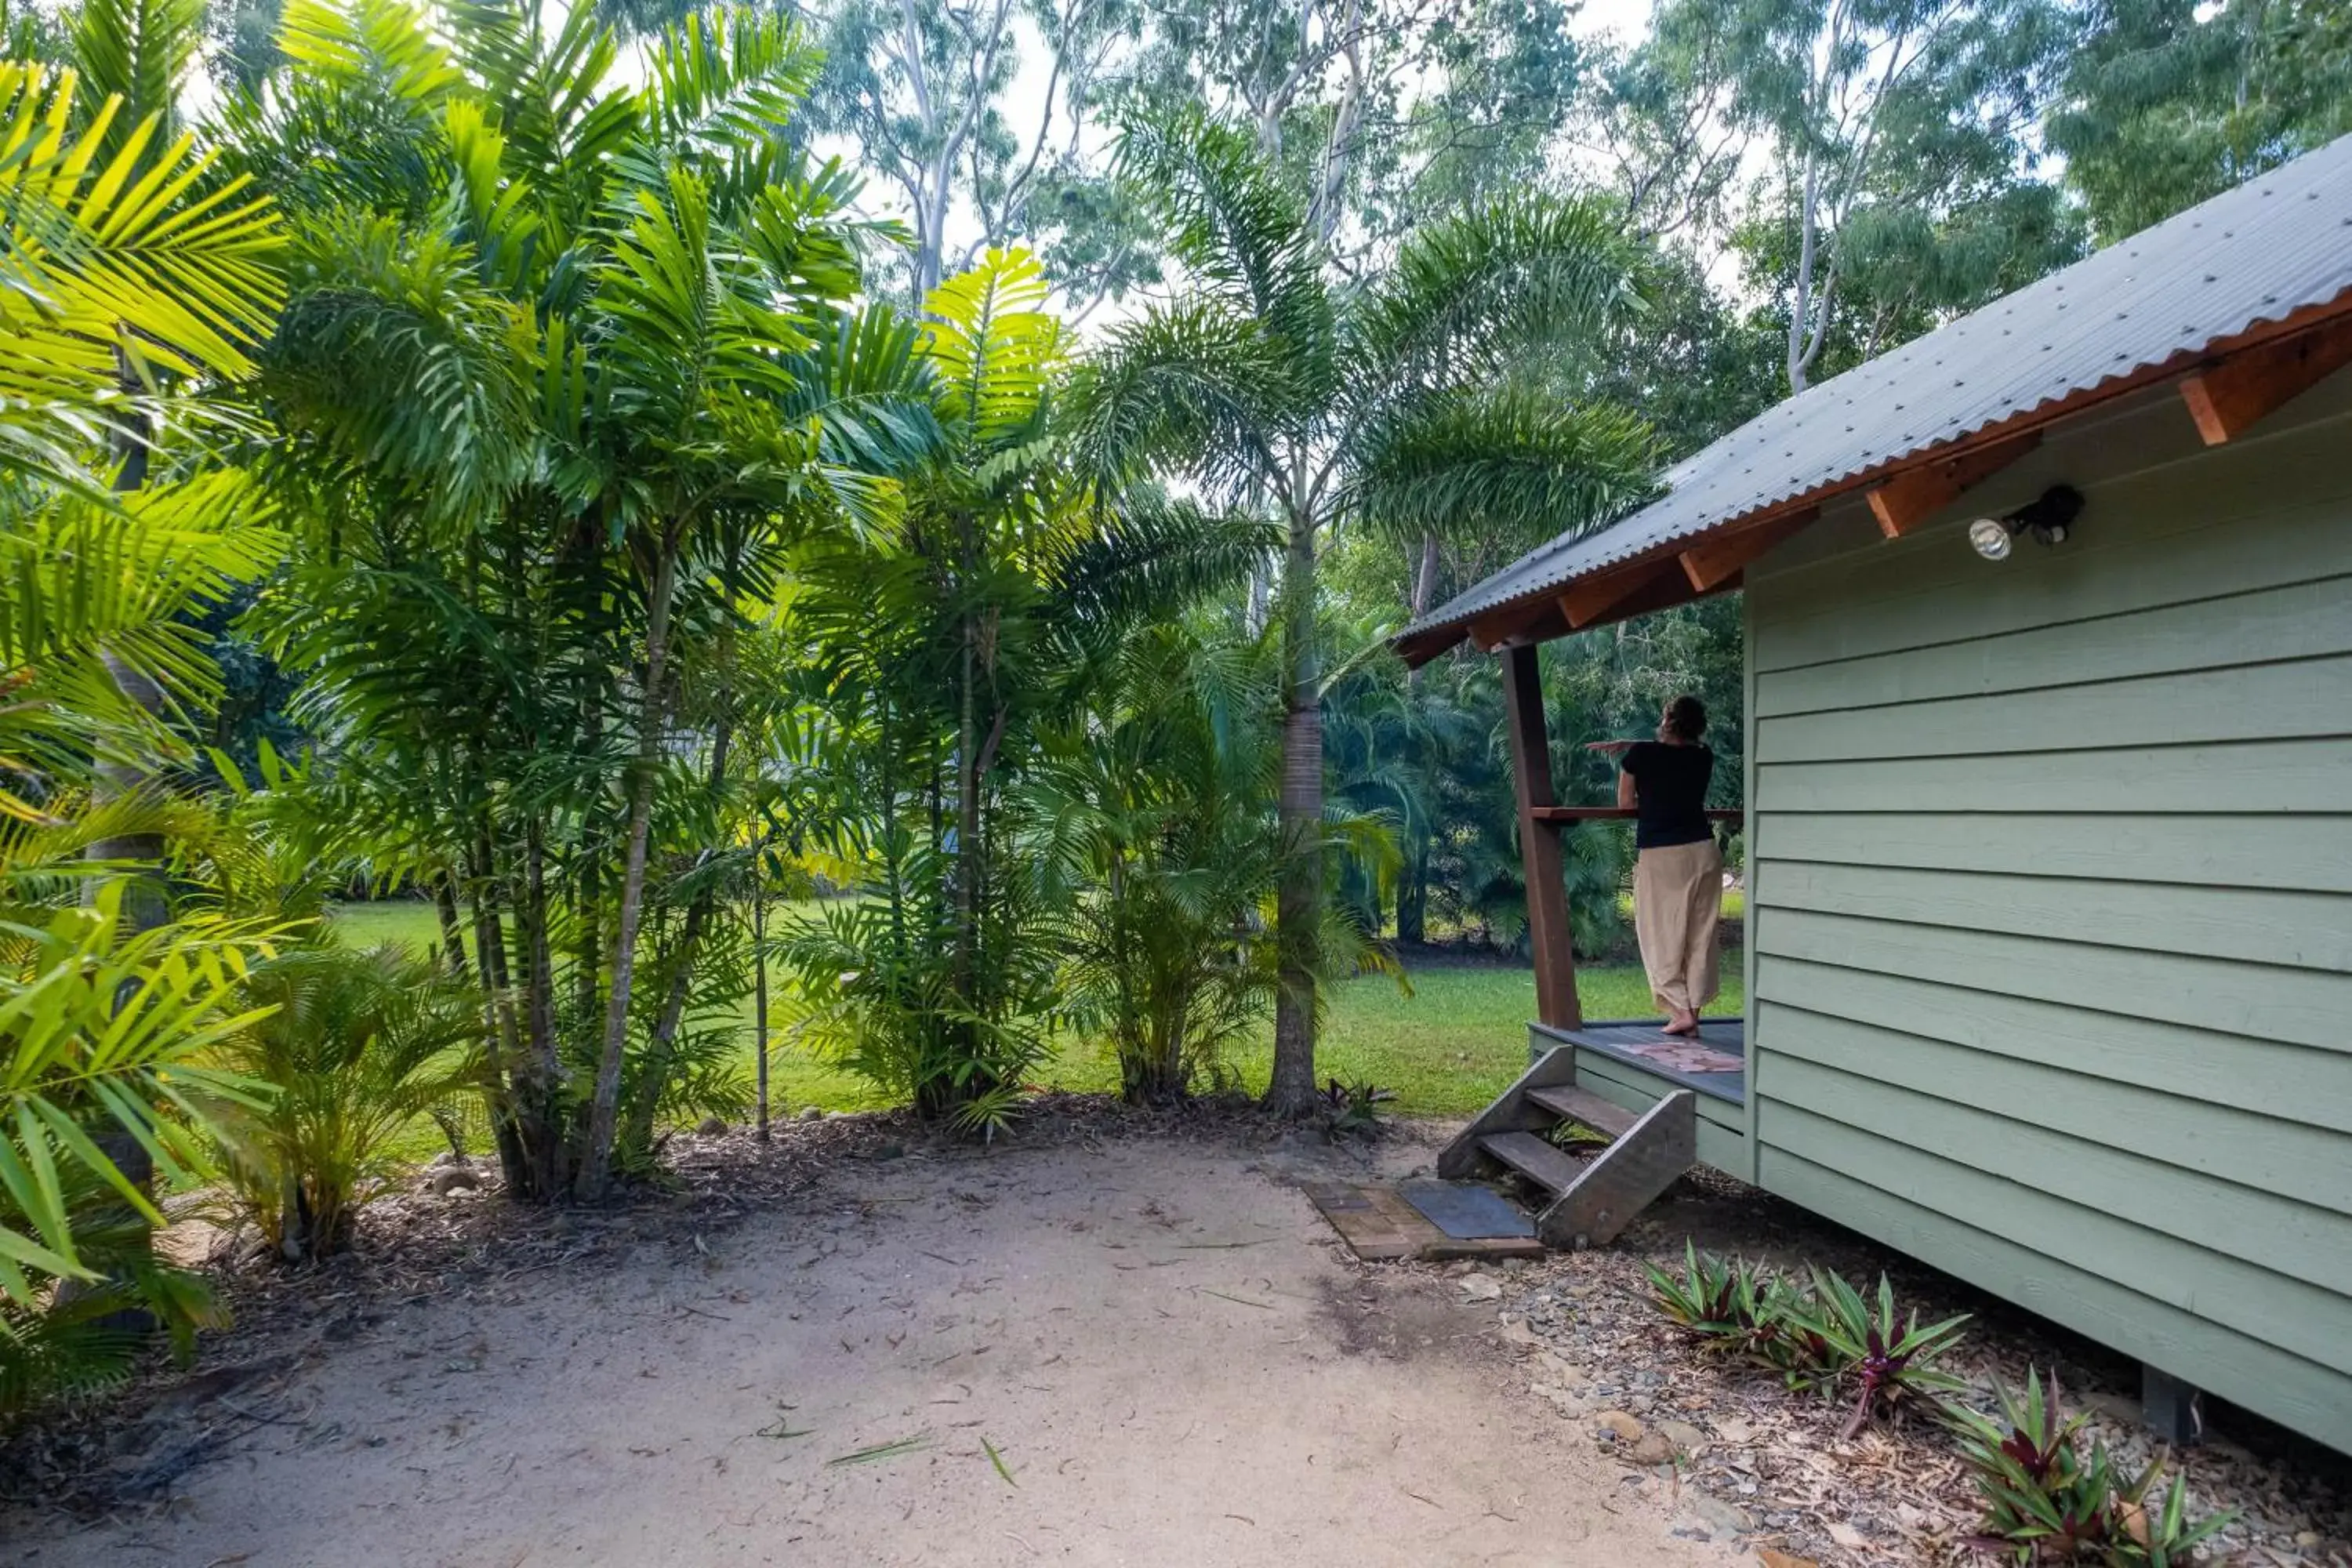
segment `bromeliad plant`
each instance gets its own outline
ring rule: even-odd
[[[1966,1387],[1965,1381],[1935,1365],[1958,1345],[1966,1313],[1921,1328],[1916,1311],[1899,1324],[1890,1280],[1881,1274],[1874,1310],[1849,1283],[1833,1272],[1814,1268],[1811,1300],[1790,1310],[1789,1320],[1800,1331],[1817,1336],[1826,1347],[1834,1370],[1813,1381],[1825,1389],[1849,1372],[1858,1384],[1853,1408],[1840,1436],[1852,1438],[1876,1414],[1895,1415],[1908,1402],[1936,1403],[1942,1395]]]
[[[2054,1373],[2046,1395],[2037,1373],[2031,1373],[2022,1398],[2008,1388],[1998,1389],[1999,1420],[1965,1407],[1948,1407],[1947,1416],[1987,1510],[1970,1545],[2022,1565],[2039,1563],[2095,1562],[2127,1568],[2168,1568],[2185,1562],[2195,1547],[2227,1525],[2231,1514],[2191,1518],[2184,1479],[2176,1476],[2153,1513],[2146,1502],[2160,1480],[2164,1459],[2161,1454],[2137,1476],[2126,1479],[2116,1473],[2103,1446],[2095,1446],[2085,1461],[2077,1439],[2088,1417],[2063,1418]]]
[[[1333,1077],[1318,1095],[1318,1115],[1327,1136],[1335,1142],[1349,1136],[1377,1136],[1386,1128],[1381,1107],[1395,1100],[1395,1091],[1376,1086],[1366,1079],[1346,1083]]]

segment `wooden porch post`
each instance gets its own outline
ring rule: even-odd
[[[1536,646],[1509,647],[1502,653],[1506,714],[1510,742],[1526,887],[1529,941],[1535,973],[1539,1023],[1572,1030],[1582,1025],[1575,978],[1570,921],[1562,871],[1561,824],[1538,818],[1538,809],[1556,805]]]

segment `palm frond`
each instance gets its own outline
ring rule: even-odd
[[[1634,287],[1642,255],[1614,206],[1592,197],[1566,198],[1538,192],[1498,196],[1412,232],[1350,323],[1350,355],[1360,381],[1373,388],[1443,378],[1460,384],[1581,347],[1589,357],[1614,321],[1640,304]]]
[[[1547,389],[1520,382],[1436,393],[1392,405],[1360,436],[1342,501],[1360,522],[1409,541],[1428,537],[1523,540],[1528,546],[1561,533],[1588,531],[1608,522],[1650,492],[1657,458],[1654,437],[1639,418],[1610,406],[1584,407],[1567,403]]]
[[[179,94],[203,39],[205,0],[86,0],[80,8],[75,50],[85,109],[93,114],[110,99],[120,102],[103,145],[103,156],[118,156],[133,128],[152,117],[168,136],[177,124]]]

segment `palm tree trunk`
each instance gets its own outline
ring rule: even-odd
[[[1285,857],[1277,888],[1277,989],[1273,1066],[1264,1105],[1277,1114],[1297,1116],[1311,1110],[1315,1094],[1316,983],[1323,894],[1321,826],[1323,799],[1322,732],[1318,671],[1313,642],[1316,563],[1314,521],[1294,510],[1290,519],[1283,576],[1285,700],[1278,814]]]
[[[549,904],[545,881],[544,823],[534,815],[527,824],[525,887],[518,915],[525,947],[527,1051],[519,1064],[520,1127],[532,1196],[544,1200],[561,1192],[563,1185],[563,1129],[560,1100],[562,1072],[556,1038],[553,990],[555,980],[548,933]]]
[[[1397,900],[1397,937],[1400,943],[1418,945],[1425,942],[1425,918],[1431,840],[1425,833],[1415,833],[1405,873],[1400,879]]]
[[[651,1148],[656,1114],[689,994],[698,949],[716,902],[715,889],[706,887],[689,905],[668,972],[668,982],[660,1011],[652,1028],[639,1078],[640,1091],[632,1097],[626,1126],[626,1150],[638,1151]]]
[[[467,977],[467,964],[453,875],[445,868],[434,879],[433,892],[441,939],[443,959],[453,973],[460,979]]]
[[[611,965],[611,982],[594,1096],[574,1175],[574,1194],[583,1202],[600,1202],[608,1185],[610,1159],[616,1130],[621,1071],[626,1039],[637,934],[642,921],[652,803],[658,766],[670,614],[677,568],[677,546],[667,537],[659,542],[648,595],[646,653],[640,711],[635,773],[631,782],[625,858]]]

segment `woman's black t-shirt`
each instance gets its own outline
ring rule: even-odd
[[[1702,841],[1712,836],[1704,807],[1716,758],[1709,748],[1643,742],[1631,746],[1622,761],[1622,770],[1637,781],[1636,848],[1661,847]]]

